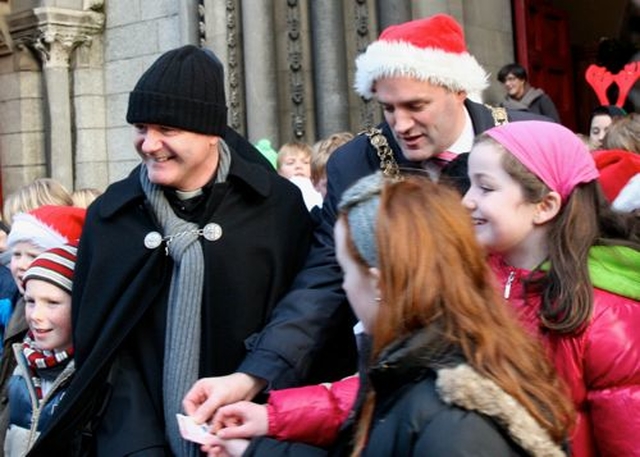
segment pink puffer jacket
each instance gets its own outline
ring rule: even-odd
[[[335,441],[340,427],[345,421],[353,406],[359,386],[359,379],[357,374],[339,381],[329,384],[322,384],[289,389],[275,390],[270,393],[267,407],[269,424],[269,436],[283,440],[296,441],[319,446],[329,446]]]
[[[491,257],[491,264],[505,292],[505,296],[518,313],[528,330],[542,338],[559,373],[568,384],[578,413],[578,421],[571,439],[572,457],[608,456],[640,456],[640,304],[637,300],[594,288],[594,311],[591,321],[583,332],[577,335],[558,335],[540,332],[538,310],[540,303],[539,297],[529,297],[524,301],[522,280],[529,272],[507,266],[498,257]],[[640,270],[636,269],[637,280],[626,283],[640,289]]]

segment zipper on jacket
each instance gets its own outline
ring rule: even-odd
[[[516,274],[515,270],[513,270],[510,272],[504,287],[504,293],[503,295],[505,299],[509,299],[510,297],[511,291],[511,287],[516,275]]]

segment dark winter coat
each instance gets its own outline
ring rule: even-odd
[[[171,455],[165,442],[162,400],[162,373],[167,297],[174,263],[162,246],[152,249],[145,247],[144,238],[151,231],[161,231],[148,208],[136,169],[128,178],[112,185],[89,209],[79,248],[73,287],[73,312],[75,356],[77,372],[51,426],[43,434],[30,455],[79,455],[80,432],[95,434],[97,455],[115,456],[144,451],[146,455]],[[295,185],[264,168],[246,161],[232,149],[231,165],[226,183],[213,184],[199,213],[199,227],[213,221],[222,226],[222,237],[215,241],[200,240],[203,248],[205,276],[202,307],[200,377],[223,375],[234,372],[246,354],[246,340],[266,324],[276,303],[288,289],[307,255],[311,232],[311,222],[300,192]],[[102,420],[87,431],[87,419],[97,415]],[[299,343],[293,340],[286,343],[294,346]]]
[[[64,395],[67,386],[75,371],[74,363],[72,359],[62,366],[38,371],[40,377],[53,383],[42,399],[38,398],[27,360],[24,355],[22,343],[17,343],[12,346],[17,363],[16,369],[8,384],[9,396],[10,423],[5,439],[4,449],[6,457],[19,457],[25,455],[26,451],[34,444],[41,431],[51,420],[59,403]]]
[[[365,135],[360,135],[334,152],[327,163],[327,194],[314,231],[314,243],[303,270],[297,277],[291,290],[279,304],[269,324],[254,343],[248,356],[240,367],[241,371],[269,380],[272,388],[284,388],[305,383],[313,383],[342,378],[355,372],[357,354],[352,328],[355,321],[342,288],[342,272],[335,259],[333,232],[337,205],[344,191],[357,180],[380,169],[380,162],[374,149]],[[494,120],[490,110],[486,106],[466,100],[465,104],[473,124],[474,132],[478,134],[494,126]],[[408,161],[394,139],[388,124],[384,123],[381,127],[399,165],[404,168],[419,168],[421,164]],[[530,120],[551,120],[523,111],[508,112],[509,121]],[[455,164],[461,166],[454,171],[460,175],[456,178],[466,182],[466,154]],[[302,342],[295,346],[287,343],[292,340]]]
[[[3,456],[5,434],[9,426],[8,385],[16,366],[16,360],[12,348],[13,344],[17,343],[22,341],[28,330],[28,326],[25,315],[25,306],[23,297],[19,296],[15,302],[15,306],[8,324],[5,330],[3,344],[3,352],[0,367],[0,456]]]
[[[393,344],[383,352],[367,374],[376,396],[376,403],[366,446],[361,454],[365,457],[416,456],[484,456],[489,457],[540,456],[564,456],[561,447],[554,443],[548,434],[522,406],[496,384],[481,375],[465,363],[458,350],[441,347],[439,334],[425,330]],[[244,456],[291,456],[299,457],[327,455],[336,456],[350,455],[355,420],[351,419],[345,426],[337,442],[328,450],[266,438],[253,440]]]
[[[501,105],[511,110],[523,110],[549,117],[557,123],[561,122],[559,114],[555,105],[550,97],[542,89],[530,87],[520,100],[516,100],[507,95]]]

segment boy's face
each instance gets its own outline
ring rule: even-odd
[[[278,173],[282,176],[288,179],[295,176],[310,178],[311,174],[310,157],[302,153],[292,153],[285,156],[282,161],[278,170]]]
[[[34,278],[27,281],[24,297],[26,318],[29,328],[33,335],[35,345],[41,350],[67,350],[71,348],[72,344],[71,305],[71,295],[62,289],[48,282]]]
[[[10,268],[13,278],[16,283],[19,290],[20,294],[24,294],[24,290],[22,282],[22,279],[27,269],[34,259],[44,251],[43,249],[27,241],[20,241],[13,246],[10,264]]]

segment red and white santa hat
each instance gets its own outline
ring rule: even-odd
[[[623,150],[603,150],[594,152],[594,159],[597,167],[600,173],[599,181],[606,196],[615,210],[629,212],[640,209],[640,155],[636,153]]]
[[[68,206],[46,205],[25,213],[19,213],[14,216],[7,242],[10,249],[17,243],[26,241],[46,250],[69,243],[76,242],[80,237],[85,219],[86,209]]]
[[[489,86],[488,75],[473,56],[468,53],[462,29],[455,19],[445,14],[438,14],[430,17],[419,19],[388,27],[381,34],[378,40],[370,44],[365,51],[356,60],[356,70],[354,86],[357,93],[367,99],[373,97],[375,80],[385,77],[409,77],[430,82],[435,85],[443,86],[454,91],[466,91],[468,97],[480,102],[482,91]]]

